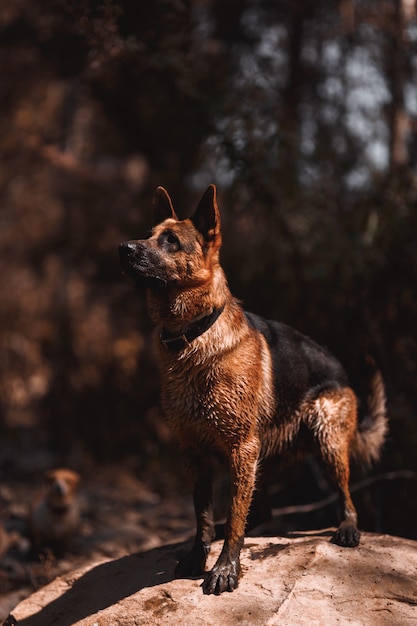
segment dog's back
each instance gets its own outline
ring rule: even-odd
[[[264,319],[258,315],[246,311],[245,316],[250,326],[256,330],[264,336],[271,353],[277,402],[279,403],[278,414],[281,415],[283,411],[290,414],[297,410],[300,404],[307,395],[310,397],[338,387],[348,386],[348,380],[345,370],[337,359],[327,350],[308,337],[289,326],[279,322]]]
[[[311,427],[311,415],[317,415],[317,399],[322,403],[327,398],[327,411],[337,395],[337,391],[341,392],[347,388],[351,394],[348,377],[341,363],[328,350],[300,332],[282,323],[265,319],[253,313],[244,312],[248,323],[264,337],[270,349],[272,362],[275,400],[275,433],[267,438],[266,454],[277,451],[284,452],[286,444],[290,442],[292,448],[302,423]],[[377,459],[386,434],[386,412],[384,387],[379,371],[373,368],[369,382],[369,396],[359,424],[357,406],[350,413],[351,428],[353,432],[350,443],[349,455],[367,464]],[[316,420],[315,430],[326,427]],[[287,435],[290,427],[291,435]],[[334,436],[336,444],[336,428]]]

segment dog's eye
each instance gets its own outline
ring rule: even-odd
[[[179,241],[177,236],[171,232],[170,231],[167,235],[167,239],[166,239],[169,244],[179,245]]]
[[[168,248],[171,250],[176,251],[180,249],[181,245],[180,246],[180,241],[176,234],[172,231],[165,231],[162,235],[162,239],[161,243],[166,244],[164,245],[168,244]]]

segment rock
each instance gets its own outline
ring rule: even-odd
[[[205,596],[201,588],[202,579],[173,579],[175,562],[189,546],[185,543],[166,546],[114,560],[95,562],[77,571],[61,576],[20,603],[4,624],[22,626],[114,626],[163,625],[188,626],[276,625],[285,626],[336,624],[354,626],[415,625],[417,621],[417,542],[386,535],[364,533],[358,549],[342,548],[328,542],[332,531],[317,533],[300,533],[289,538],[247,537],[242,554],[243,576],[236,591],[218,596]],[[223,543],[215,541],[209,561],[209,567],[218,555]]]

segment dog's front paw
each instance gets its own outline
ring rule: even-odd
[[[353,524],[346,523],[342,523],[336,531],[333,536],[331,542],[344,547],[355,547],[359,545],[360,539],[360,533],[357,527]]]
[[[213,568],[208,574],[203,584],[203,592],[206,594],[214,594],[218,595],[226,591],[231,592],[238,586],[238,581],[240,573],[240,564],[239,559],[223,561],[224,560],[219,559]]]
[[[204,571],[207,557],[210,551],[210,544],[196,544],[188,554],[179,561],[175,569],[175,574],[177,578],[183,578],[201,575]]]

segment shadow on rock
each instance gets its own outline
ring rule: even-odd
[[[166,583],[174,579],[174,571],[176,563],[187,543],[164,546],[142,553],[127,556],[95,566],[73,582],[72,586],[60,596],[50,602],[39,611],[28,617],[15,621],[11,614],[5,624],[18,624],[18,626],[41,626],[50,625],[69,626],[112,605],[136,593],[141,589]],[[71,585],[71,574],[65,578]]]

